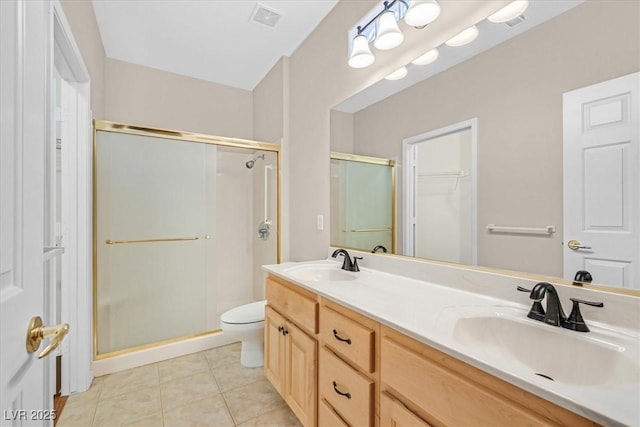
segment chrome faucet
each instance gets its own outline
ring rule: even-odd
[[[357,262],[358,259],[362,259],[362,257],[353,257],[353,262],[348,252],[344,249],[338,249],[333,252],[331,256],[335,258],[339,255],[343,255],[344,259],[341,269],[348,271],[356,272],[360,271]]]
[[[548,282],[540,282],[534,286],[531,290],[518,286],[516,290],[524,292],[530,292],[530,297],[534,302],[527,316],[528,317],[554,326],[558,326],[580,332],[590,332],[580,312],[579,304],[584,304],[596,307],[602,307],[605,305],[601,302],[594,302],[582,300],[574,298],[569,298],[573,303],[572,310],[568,318],[564,312],[555,287]],[[541,303],[546,295],[547,301],[546,310],[543,309]]]

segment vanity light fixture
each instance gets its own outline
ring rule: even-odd
[[[364,68],[370,65],[375,61],[375,57],[371,51],[369,45],[371,41],[378,50],[387,50],[395,48],[404,41],[404,35],[397,24],[399,20],[404,19],[407,24],[420,29],[437,19],[440,14],[440,6],[436,0],[389,0],[383,2],[383,9],[376,14],[373,10],[368,16],[375,15],[363,25],[358,25],[356,33],[351,42],[351,49],[348,64],[354,68]]]
[[[426,65],[431,63],[435,61],[439,56],[439,52],[437,48],[433,48],[417,58],[412,61],[413,64],[418,65]]]
[[[403,78],[408,74],[408,69],[404,66],[403,66],[386,76],[385,79],[390,80],[399,80]]]
[[[390,10],[385,10],[378,19],[378,28],[376,37],[374,41],[374,46],[380,50],[390,50],[400,45],[404,40],[404,36],[398,26],[394,12]]]
[[[375,61],[375,57],[372,53],[369,47],[368,41],[365,35],[359,34],[354,38],[352,46],[352,51],[351,56],[348,63],[352,68],[364,68],[369,66]]]
[[[404,19],[407,24],[417,28],[422,28],[434,21],[440,16],[441,8],[438,2],[434,0],[413,0],[411,3],[405,15]]]
[[[474,25],[459,33],[455,36],[446,41],[445,44],[449,46],[456,47],[465,45],[471,42],[477,38],[479,31],[477,27]]]
[[[517,0],[510,3],[487,18],[490,22],[497,23],[505,23],[517,18],[523,14],[528,7],[528,0]]]

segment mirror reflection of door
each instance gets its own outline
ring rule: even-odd
[[[473,265],[477,264],[476,253],[475,150],[475,119],[420,135],[405,140],[405,187],[404,208],[405,216],[404,253],[416,257]]]
[[[594,282],[629,289],[640,289],[640,170],[638,166],[640,155],[639,97],[640,91],[640,73],[635,73],[584,88],[565,93],[563,97],[564,144],[564,278],[572,280],[577,270],[588,270]]]
[[[382,246],[389,252],[395,251],[394,213],[394,164],[392,160],[332,153],[331,164],[331,245],[358,249],[370,251],[377,246]]]

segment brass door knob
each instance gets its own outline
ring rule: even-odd
[[[69,331],[69,325],[65,323],[60,325],[52,326],[43,326],[42,320],[39,316],[35,316],[31,320],[28,327],[26,342],[26,348],[28,353],[32,353],[38,350],[43,339],[50,337],[51,341],[49,344],[37,358],[44,358],[57,348]]]

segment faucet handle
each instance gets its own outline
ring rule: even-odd
[[[353,271],[357,272],[360,271],[359,268],[357,261],[358,260],[360,259],[361,260],[364,258],[362,257],[358,257],[354,256],[353,259]]]
[[[581,332],[589,332],[589,328],[584,321],[580,311],[579,304],[584,304],[596,307],[602,307],[605,305],[601,302],[594,302],[573,298],[569,298],[573,303],[572,311],[567,319],[563,322],[562,326],[565,328]]]
[[[545,316],[545,312],[543,306],[542,308],[541,300],[534,300],[533,304],[527,316],[532,319],[540,321],[544,321]],[[517,290],[521,292],[531,292],[531,289],[528,289],[521,286],[517,286]]]

